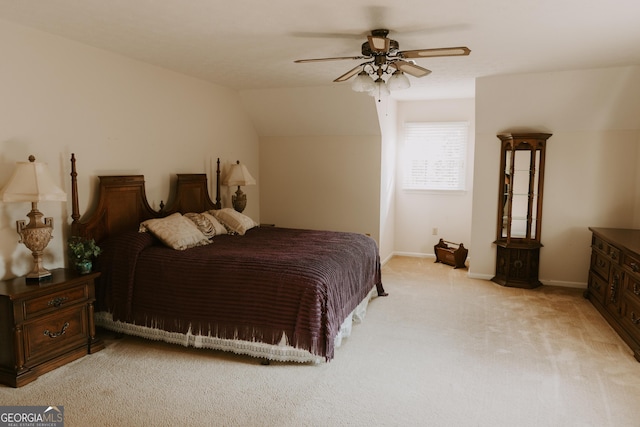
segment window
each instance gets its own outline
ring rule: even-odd
[[[435,190],[456,191],[465,190],[465,169],[467,154],[468,122],[415,123],[405,123],[405,149],[404,154],[405,162],[403,188],[415,190]]]

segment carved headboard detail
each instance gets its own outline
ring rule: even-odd
[[[131,230],[137,230],[141,222],[148,219],[162,217],[173,213],[202,212],[208,210],[221,208],[220,195],[220,160],[217,161],[216,180],[216,202],[211,201],[208,191],[206,174],[178,174],[175,196],[169,198],[170,202],[166,208],[156,211],[151,208],[146,197],[144,175],[99,176],[99,187],[98,204],[95,211],[82,220],[79,211],[76,164],[75,154],[71,154],[72,208],[72,234],[94,239],[99,242],[112,235]]]

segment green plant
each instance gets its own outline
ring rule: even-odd
[[[79,236],[73,236],[68,239],[69,256],[75,261],[73,262],[89,261],[101,254],[101,248],[95,243],[94,239],[86,239]]]

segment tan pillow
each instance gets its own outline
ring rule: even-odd
[[[246,231],[258,225],[258,224],[249,217],[230,208],[225,208],[218,210],[208,211],[225,226],[230,233],[244,235]]]
[[[179,213],[175,213],[167,217],[147,220],[141,223],[139,231],[143,232],[148,231],[155,235],[163,243],[167,246],[177,250],[182,250],[197,246],[209,244],[210,240],[198,229],[194,223]]]

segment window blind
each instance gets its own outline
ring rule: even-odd
[[[405,161],[403,189],[429,190],[448,190],[453,191],[465,189],[465,184],[468,130],[468,122],[409,122],[404,124],[405,138]]]

